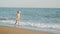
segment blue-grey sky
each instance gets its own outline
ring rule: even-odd
[[[60,8],[60,0],[0,0],[0,7],[33,7],[46,8]]]

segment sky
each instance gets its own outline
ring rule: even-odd
[[[60,8],[60,0],[0,0],[0,7],[29,7],[42,8]]]

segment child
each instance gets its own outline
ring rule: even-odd
[[[15,25],[16,24],[18,23],[18,25],[20,21],[21,13],[19,9],[17,12],[16,19]]]

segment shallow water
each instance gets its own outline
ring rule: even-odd
[[[60,8],[20,8],[21,14],[21,19],[20,17],[21,24],[20,22],[20,27],[28,29],[30,29],[42,31],[52,32],[56,33],[60,33]],[[15,23],[15,19],[16,13],[17,12],[19,8],[9,8],[3,7],[5,8],[1,7],[0,8],[0,25],[6,26],[10,26],[14,27],[13,23],[14,24]]]

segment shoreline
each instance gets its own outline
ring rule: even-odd
[[[20,28],[17,28],[5,26],[0,26],[0,34],[52,34],[52,33],[39,31],[32,30]]]

